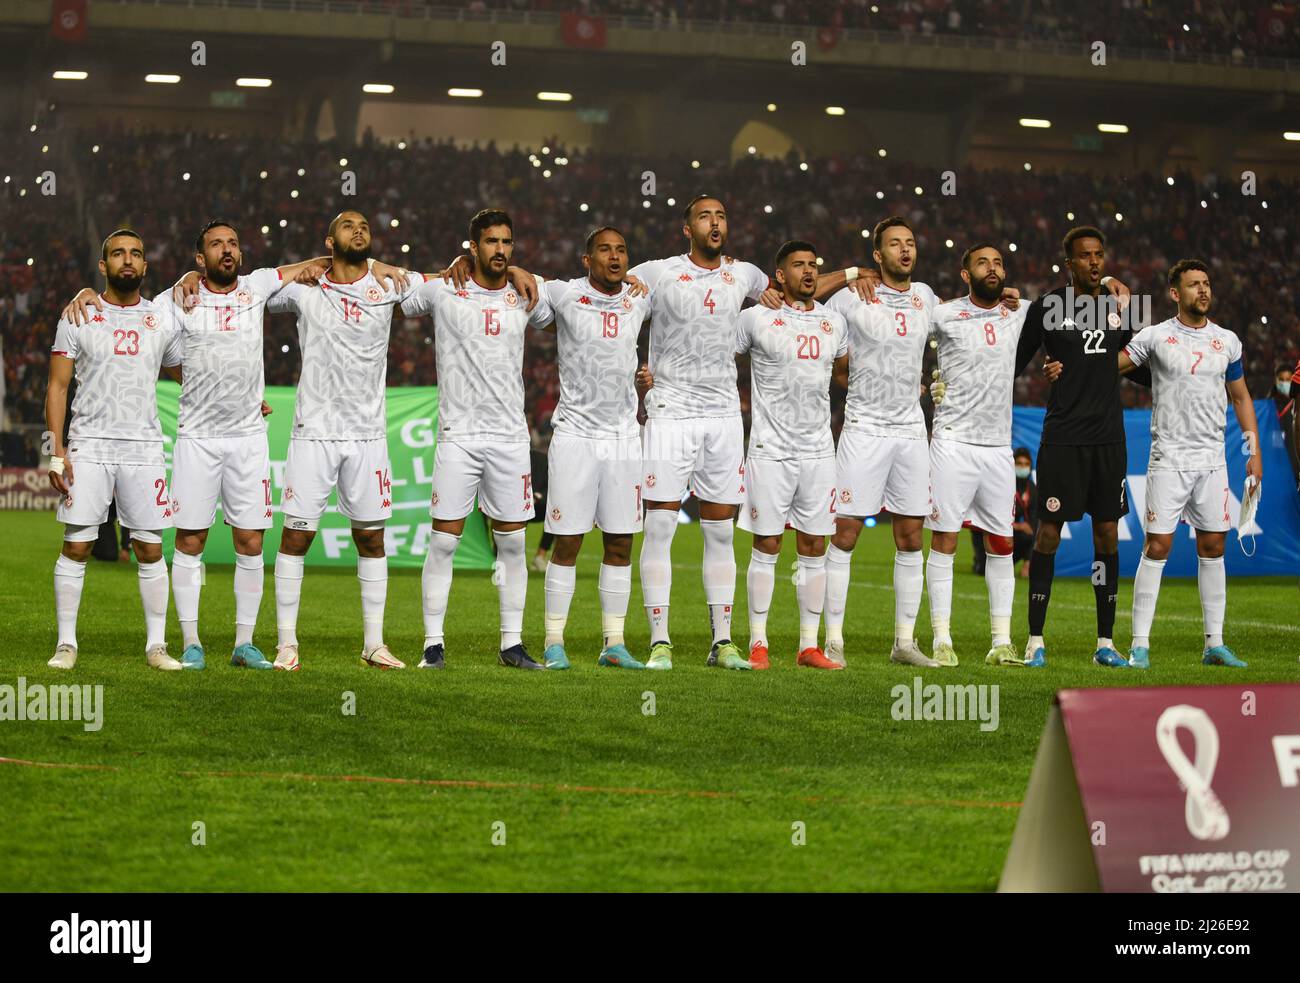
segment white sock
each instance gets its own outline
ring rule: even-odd
[[[1154,617],[1163,571],[1166,561],[1149,559],[1144,553],[1140,559],[1133,586],[1132,647],[1149,647],[1150,630]]]
[[[275,567],[275,593],[277,612],[278,646],[297,645],[296,629],[306,557],[277,552]]]
[[[56,618],[58,633],[57,645],[66,644],[77,647],[76,628],[80,602],[85,577],[86,563],[73,560],[61,554],[56,559],[54,571],[54,583]]]
[[[669,641],[668,619],[672,577],[671,556],[671,545],[678,523],[677,511],[670,509],[647,509],[644,519],[644,534],[639,564],[643,600],[650,628],[651,644]]]
[[[502,651],[521,643],[527,584],[527,570],[525,554],[525,531],[520,529],[509,532],[496,532],[497,559],[502,573],[498,587]]]
[[[931,623],[934,645],[952,644],[950,630],[953,584],[953,569],[954,557],[931,548],[928,554],[924,580],[927,582],[931,617]]]
[[[985,576],[989,602],[992,643],[994,647],[1010,644],[1010,627],[1015,587],[1014,564],[1013,556],[988,553],[986,559]]]
[[[547,566],[545,576],[545,648],[555,644],[563,645],[565,627],[571,602],[576,588],[576,567],[559,565],[552,559]]]
[[[602,614],[602,628],[604,647],[624,644],[624,628],[631,590],[631,566],[614,566],[602,563],[599,573],[599,592]]]
[[[1097,650],[1108,648],[1114,650],[1113,639],[1108,638],[1097,637]],[[1043,641],[1041,637],[1037,639],[1038,645],[1042,645]]]
[[[1031,652],[1041,647],[1045,648],[1044,640],[1042,636],[1030,636],[1027,642],[1027,647]],[[1101,648],[1099,640],[1099,646]]]
[[[826,592],[824,602],[824,609],[826,625],[826,640],[828,645],[833,642],[843,642],[843,628],[851,571],[852,552],[842,550],[831,543],[826,554]]]
[[[1226,607],[1226,578],[1224,558],[1220,556],[1215,558],[1198,557],[1198,585],[1203,615],[1203,624],[1207,648],[1223,645],[1223,629]]]
[[[460,540],[459,536],[437,531],[432,531],[422,573],[423,616],[425,631],[424,648],[444,643],[444,625],[453,573],[453,559]]]
[[[357,574],[360,585],[362,608],[364,640],[363,645],[367,651],[383,645],[383,629],[388,580],[387,556],[373,557],[357,556]]]
[[[234,574],[235,618],[235,647],[245,644],[251,644],[264,591],[264,558],[260,553],[255,555],[236,554],[236,564]]]
[[[773,594],[778,555],[765,553],[753,548],[747,571],[747,592],[749,627],[749,641],[751,649],[755,644],[768,645],[766,629],[767,618]]]
[[[895,615],[895,645],[905,646],[912,643],[924,582],[923,556],[921,551],[906,551],[898,550],[895,555],[894,568]]]
[[[137,566],[139,587],[144,611],[147,638],[146,643],[146,652],[151,648],[165,643],[165,627],[169,596],[168,571],[164,560],[160,559],[152,563],[141,563]]]
[[[798,556],[799,574],[796,581],[796,594],[799,610],[800,651],[809,648],[817,648],[820,624],[826,589],[826,555],[815,556]]]
[[[182,631],[184,646],[199,645],[198,618],[203,575],[202,554],[190,555],[176,549],[173,555],[172,588],[178,620]]]
[[[734,549],[734,522],[729,520],[701,520],[700,524],[704,539],[704,551],[702,569],[704,592],[709,611],[714,643],[730,641],[732,616],[737,570]]]

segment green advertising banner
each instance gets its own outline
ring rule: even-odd
[[[387,388],[387,436],[391,467],[393,514],[386,527],[386,549],[390,567],[420,568],[423,564],[431,531],[429,509],[438,402],[436,387]],[[264,397],[274,412],[267,418],[273,501],[276,507],[274,525],[267,533],[263,554],[271,563],[278,548],[283,519],[279,509],[295,401],[295,387],[266,387]],[[355,567],[356,558],[349,520],[337,511],[336,496],[333,492],[307,559],[309,565]],[[494,556],[482,515],[476,510],[468,517],[454,562],[455,569],[492,569]],[[180,384],[162,380],[157,386],[157,401],[169,469],[177,424]],[[204,551],[205,563],[233,565],[235,552],[220,506]],[[171,556],[174,543],[174,530],[164,533],[164,555]]]

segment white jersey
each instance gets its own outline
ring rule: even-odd
[[[498,289],[488,289],[471,280],[461,289],[436,277],[423,283],[402,306],[408,316],[433,315],[438,379],[438,441],[465,442],[475,441],[528,442],[529,434],[524,411],[522,364],[526,327],[544,328],[555,318],[543,292],[531,314],[525,310],[527,301],[508,284]]]
[[[218,292],[209,288],[206,280],[201,283],[198,304],[187,313],[176,311],[183,331],[185,352],[177,436],[217,438],[264,433],[267,425],[260,411],[264,388],[263,327],[265,304],[285,285],[276,268],[263,268],[239,277],[228,291]]]
[[[554,313],[557,335],[560,399],[552,418],[555,431],[590,437],[638,436],[635,378],[638,362],[637,347],[640,327],[650,315],[651,301],[649,296],[630,297],[630,287],[624,284],[619,293],[611,296],[594,288],[587,277],[565,281],[557,280],[545,283],[544,294]]]
[[[325,276],[314,288],[296,282],[285,285],[268,307],[272,310],[295,310],[302,363],[296,396],[293,438],[324,440],[368,440],[386,437],[386,369],[393,305],[409,298],[421,284],[418,274],[403,292],[388,291],[370,271],[354,282],[340,283]]]
[[[1149,364],[1152,375],[1153,400],[1149,470],[1191,471],[1215,470],[1226,465],[1224,443],[1227,402],[1226,381],[1242,378],[1242,345],[1236,334],[1209,320],[1202,328],[1188,327],[1177,317],[1146,327],[1130,340],[1125,350],[1135,365]]]
[[[841,290],[832,296],[826,305],[846,317],[849,333],[850,371],[843,429],[877,436],[926,438],[925,418],[919,402],[922,365],[936,299],[927,284],[913,283],[909,291],[899,291],[881,284],[876,289],[876,301],[867,304],[853,290]]]
[[[123,306],[112,303],[102,296],[104,311],[93,311],[90,321],[77,326],[65,319],[59,320],[51,353],[73,359],[77,388],[72,404],[68,443],[79,459],[109,463],[157,464],[163,461],[163,437],[157,410],[156,388],[161,366],[176,366],[183,361],[183,338],[170,301],[139,300],[135,305]]]
[[[1018,340],[1030,305],[1023,301],[1014,312],[1002,304],[990,309],[979,307],[967,296],[936,305],[933,317],[933,328],[938,340],[938,361],[947,389],[944,399],[936,408],[932,436],[985,446],[1010,446],[1013,386]]]
[[[736,353],[751,355],[751,427],[748,448],[748,457],[781,460],[832,457],[835,451],[831,428],[829,392],[834,359],[848,353],[848,330],[843,316],[814,301],[811,311],[785,305],[778,311],[755,305],[741,313],[736,327]]]
[[[740,415],[734,351],[736,320],[746,299],[757,300],[768,286],[768,276],[754,264],[723,261],[716,270],[701,267],[685,255],[642,263],[629,271],[653,290],[648,366],[656,382],[646,398],[646,411],[649,418],[701,418]]]

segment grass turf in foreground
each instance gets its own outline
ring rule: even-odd
[[[1200,667],[1200,616],[1194,581],[1165,581],[1148,673],[1093,667],[1093,592],[1087,581],[1057,581],[1048,626],[1049,670],[987,669],[987,594],[959,553],[954,620],[959,669],[926,671],[925,682],[998,683],[998,729],[983,733],[975,721],[894,721],[890,689],[918,674],[886,662],[892,630],[892,544],[887,526],[869,532],[855,557],[849,613],[849,671],[832,674],[793,668],[798,625],[792,586],[780,578],[770,622],[774,669],[762,674],[705,669],[710,637],[698,582],[699,528],[681,527],[675,545],[672,673],[599,670],[598,541],[584,548],[567,637],[571,671],[526,674],[496,667],[496,592],[487,575],[458,575],[452,590],[446,672],[379,672],[360,667],[360,603],[354,574],[308,568],[300,616],[303,670],[296,674],[238,672],[227,667],[233,612],[230,569],[210,568],[201,613],[209,670],[167,674],[146,670],[134,568],[91,563],[82,606],[80,664],[71,677],[44,666],[54,646],[51,571],[59,530],[48,516],[7,513],[8,548],[0,564],[0,626],[9,642],[0,683],[103,683],[104,727],[90,734],[74,722],[0,721],[0,757],[67,767],[1,763],[0,890],[987,890],[995,888],[1052,693],[1064,687],[1294,680],[1297,627],[1272,621],[1295,603],[1295,583],[1280,578],[1229,583],[1228,641],[1251,665],[1245,672]],[[391,575],[386,639],[399,657],[414,666],[422,640],[418,570]],[[526,643],[541,655],[542,582],[530,580]],[[738,533],[737,637],[744,649],[744,574],[749,537]],[[274,651],[273,579],[269,570],[258,641]],[[634,586],[628,647],[643,657],[647,636]],[[1125,647],[1130,584],[1124,584],[1116,642]],[[1014,626],[1022,647],[1024,584],[1019,582]],[[195,822],[202,822],[207,844],[193,845]],[[181,651],[173,611],[168,642]],[[924,604],[918,637],[929,638]],[[792,543],[779,570],[790,572]],[[350,692],[356,714],[342,712]]]

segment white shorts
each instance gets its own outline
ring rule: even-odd
[[[472,510],[477,496],[482,515],[504,522],[526,522],[534,517],[534,500],[532,482],[530,445],[525,442],[499,442],[489,441],[459,442],[439,441],[435,447],[430,512],[432,518],[441,521],[453,521],[465,518]]]
[[[836,498],[836,470],[834,457],[782,460],[748,459],[746,470],[746,501],[739,517],[740,528],[760,536],[775,536],[783,533],[787,522],[800,532],[810,535],[830,535],[834,533]]]
[[[739,416],[729,417],[685,419],[649,419],[645,425],[643,435],[644,480],[642,497],[653,502],[680,502],[689,487],[698,500],[720,504],[739,505],[745,501],[743,422]]]
[[[842,430],[836,456],[837,509],[840,514],[858,518],[873,516],[885,509],[895,516],[922,517],[930,513],[930,473],[929,448],[925,438],[882,437],[849,430]]]
[[[1146,482],[1146,499],[1145,532],[1151,534],[1169,534],[1175,531],[1181,518],[1195,529],[1210,532],[1227,532],[1231,526],[1229,510],[1229,483],[1226,467],[1211,471],[1149,471]]]
[[[314,529],[325,511],[331,491],[337,489],[338,511],[355,522],[374,523],[386,521],[391,517],[391,486],[389,458],[386,438],[367,440],[330,440],[290,439],[286,462],[281,508],[288,528]]]
[[[171,488],[173,515],[177,529],[204,530],[211,528],[219,500],[227,524],[235,528],[265,530],[273,525],[273,512],[268,448],[265,434],[259,433],[224,438],[182,437],[174,444]]]
[[[106,521],[110,505],[116,496],[118,522],[128,530],[155,531],[174,527],[165,464],[112,464],[73,460],[73,481],[68,494],[58,505],[57,521],[74,526],[97,527]]]
[[[588,438],[556,431],[552,437],[549,448],[547,500],[549,511],[545,518],[545,530],[556,535],[581,535],[597,526],[605,533],[626,534],[640,532],[642,528],[642,471],[641,442],[638,436],[618,438]]]
[[[989,534],[1012,537],[1015,506],[1015,480],[1013,455],[1010,447],[975,445],[943,438],[934,438],[930,444],[931,507],[925,526],[933,531],[954,532],[961,530],[964,520],[969,520],[972,526]]]

